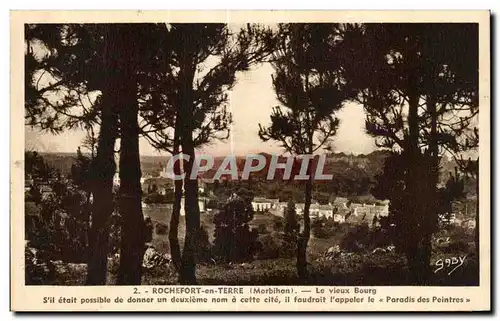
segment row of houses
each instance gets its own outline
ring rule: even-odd
[[[445,225],[449,225],[462,226],[463,228],[470,229],[475,229],[476,227],[476,222],[475,218],[468,217],[464,216],[461,212],[458,216],[456,213],[451,213],[446,215],[444,214],[439,214],[439,220],[440,224]]]
[[[342,223],[347,221],[356,222],[366,221],[370,225],[375,217],[378,218],[388,216],[388,205],[387,201],[384,205],[349,203],[348,198],[338,197],[334,201],[327,204],[320,204],[313,200],[309,211],[311,218],[318,218],[322,217],[327,218],[332,218],[337,222]],[[277,199],[270,199],[259,197],[255,197],[252,203],[254,211],[259,212],[269,211],[277,215],[282,215],[287,207],[287,202],[281,202]],[[303,203],[298,203],[294,205],[297,215],[303,215],[305,204]]]

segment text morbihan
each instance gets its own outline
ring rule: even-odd
[[[293,289],[289,288],[271,287],[260,287],[256,288],[253,288],[251,292],[254,294],[272,294],[270,295],[279,294],[291,294],[293,293]]]

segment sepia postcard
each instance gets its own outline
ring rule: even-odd
[[[11,311],[423,311],[491,311],[490,106],[490,11],[11,11]]]

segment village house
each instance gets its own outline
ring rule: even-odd
[[[206,210],[206,202],[207,202],[206,198],[202,197],[199,197],[198,202],[199,209],[201,213],[205,212]],[[181,204],[180,213],[181,216],[185,216],[185,211],[184,204],[185,206],[184,195],[181,200]]]
[[[351,209],[353,214],[357,216],[367,214],[371,216],[377,215],[380,216],[387,216],[388,214],[388,205],[363,204],[359,204],[353,203],[349,208]]]
[[[113,177],[113,186],[115,187],[119,187],[120,185],[120,181],[119,172],[116,172],[114,176]]]
[[[317,202],[313,202],[310,207],[309,213],[311,218],[333,218],[337,222],[341,223],[345,221],[345,213],[346,209],[338,208],[332,204],[322,205]],[[296,214],[303,215],[304,211],[305,203],[298,203],[295,205],[296,209]],[[284,208],[286,209],[286,205]]]
[[[215,180],[212,178],[210,178],[198,177],[198,189],[200,193],[206,193],[210,190],[211,192],[211,190],[209,187],[213,186],[215,184]]]
[[[44,184],[39,186],[39,190],[41,195],[41,199],[43,200],[47,200],[48,199],[53,195],[54,195],[53,189],[48,185],[46,184]]]
[[[333,218],[334,222],[343,223],[345,222],[345,217],[347,216],[343,213],[335,213],[333,216]]]
[[[288,205],[288,202],[279,202],[276,204],[276,208],[277,210],[282,212],[286,210]]]
[[[276,208],[278,203],[279,203],[279,199],[269,199],[261,197],[255,197],[252,202],[252,207],[255,212],[261,212],[269,210],[274,209]]]
[[[27,192],[33,187],[34,183],[34,181],[31,175],[27,175],[26,179],[25,180],[25,191]]]
[[[349,205],[349,209],[354,210],[359,207],[362,207],[363,205],[364,204],[356,203],[352,203]]]
[[[440,224],[449,225],[453,225],[457,223],[457,218],[455,213],[448,213],[444,214],[439,214],[438,216],[439,222]],[[460,221],[461,223],[461,220]]]
[[[309,212],[310,217],[313,218],[318,218],[320,217],[319,210],[319,204],[311,204]]]
[[[375,208],[376,211],[379,216],[388,216],[389,214],[389,206],[387,205],[376,205]]]
[[[472,230],[476,228],[476,220],[474,219],[467,219],[462,222],[462,226],[467,229]]]
[[[352,203],[350,207],[351,211],[348,217],[347,222],[354,224],[367,224],[371,227],[375,221],[377,224],[381,217],[388,216],[388,205],[361,204],[356,204]]]
[[[330,205],[322,205],[315,203],[317,204],[311,204],[310,210],[310,214],[311,218],[317,218],[321,217],[328,218],[333,217],[334,206]]]
[[[305,214],[304,213],[304,209],[305,205],[304,203],[296,203],[295,206],[296,210],[296,214],[301,215]]]
[[[296,214],[301,215],[305,214],[304,213],[305,204],[303,203],[297,203],[295,204],[296,210]],[[313,205],[319,205],[319,204],[315,199],[311,200],[310,212],[311,214],[311,208],[313,208]],[[317,212],[319,212],[319,208],[318,207]]]
[[[348,209],[347,205],[349,201],[347,198],[341,197],[336,197],[333,203],[333,207],[334,206],[338,208]]]

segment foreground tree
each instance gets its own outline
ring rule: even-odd
[[[99,134],[95,159],[92,168],[91,187],[94,197],[92,207],[92,223],[89,233],[89,249],[87,280],[88,284],[105,284],[107,268],[107,241],[108,237],[107,222],[113,210],[112,178],[115,172],[114,146],[117,135],[117,118],[115,106],[110,96],[109,68],[107,64],[112,62],[111,46],[105,46],[106,41],[112,43],[104,25],[73,25],[69,24],[53,25],[26,25],[25,36],[27,44],[26,65],[26,91],[25,104],[27,124],[54,133],[60,133],[64,130],[99,124]]]
[[[88,205],[90,205],[91,193],[91,189],[90,184],[91,174],[92,158],[84,155],[78,146],[76,160],[73,164],[72,163],[70,176],[73,181],[81,190],[85,191]]]
[[[227,138],[231,117],[227,110],[228,99],[227,92],[235,85],[237,72],[248,70],[252,65],[265,59],[272,50],[273,40],[271,31],[257,26],[248,26],[236,32],[224,24],[172,24],[167,26],[171,55],[171,71],[164,78],[165,85],[160,93],[157,106],[166,110],[175,110],[174,116],[167,121],[157,118],[150,121],[153,133],[149,138],[160,146],[170,148],[178,143],[182,148],[182,152],[190,157],[186,163],[184,184],[186,217],[186,231],[181,261],[180,278],[181,283],[192,284],[196,282],[195,272],[196,262],[195,258],[197,243],[196,237],[200,228],[200,210],[198,206],[198,184],[197,177],[190,178],[195,160],[195,149],[214,140]],[[177,212],[173,212],[171,227],[173,231],[171,238],[175,242],[178,224]],[[176,129],[172,138],[172,126]],[[176,193],[180,195],[180,183]],[[173,153],[177,153],[175,147]]]
[[[295,236],[296,232],[298,231],[299,227],[297,220],[295,204],[291,199],[287,204],[287,206],[284,215],[284,231],[285,235],[290,236],[290,237]]]
[[[137,73],[140,50],[139,35],[140,26],[128,25],[112,25],[114,51],[113,80],[115,87],[113,92],[114,102],[117,106],[120,124],[120,148],[119,173],[120,177],[119,198],[119,210],[122,222],[121,233],[120,263],[118,273],[117,284],[123,284],[134,285],[141,284],[141,275],[142,261],[144,253],[145,233],[144,219],[142,211],[141,198],[142,191],[140,181],[141,174],[139,150],[138,101],[138,77]]]
[[[273,140],[279,142],[285,151],[293,155],[312,155],[322,148],[328,148],[330,140],[336,133],[339,123],[335,114],[351,96],[351,92],[348,88],[343,78],[341,61],[338,54],[339,46],[341,39],[341,26],[336,24],[283,24],[279,26],[280,41],[273,65],[275,72],[273,79],[273,83],[277,98],[282,106],[275,107],[271,115],[271,125],[267,128],[260,126],[259,135],[263,141]],[[305,182],[304,191],[305,198],[304,215],[304,227],[299,236],[297,250],[297,271],[300,278],[305,279],[307,275],[307,262],[306,253],[310,235],[311,224],[309,214],[312,196],[313,181],[312,177],[311,166],[307,167],[308,178]]]
[[[119,118],[121,118],[121,158],[122,178],[120,209],[124,221],[122,250],[126,254],[120,271],[119,282],[136,284],[140,274],[139,250],[135,247],[143,247],[135,237],[141,237],[142,232],[133,231],[142,214],[140,207],[140,171],[138,143],[139,129],[137,123],[137,74],[139,70],[155,69],[154,61],[165,61],[161,59],[150,59],[153,55],[157,58],[158,36],[156,25],[134,24],[125,25],[109,24],[76,25],[29,25],[26,30],[27,47],[26,64],[27,89],[26,94],[27,124],[57,133],[74,128],[92,129],[96,123],[99,127],[96,152],[92,165],[91,187],[93,196],[92,223],[89,234],[90,250],[87,279],[87,284],[105,284],[106,279],[109,230],[109,219],[113,210],[113,177],[116,171],[115,155],[115,143],[119,135]],[[141,40],[131,50],[130,39]],[[95,145],[95,137],[93,133],[91,145]]]
[[[113,91],[114,102],[118,107],[120,131],[120,164],[119,211],[122,219],[120,261],[117,280],[118,284],[133,285],[141,285],[142,264],[145,248],[145,244],[149,238],[144,221],[142,210],[142,201],[141,173],[139,147],[139,137],[142,133],[138,123],[139,111],[139,104],[138,99],[141,86],[145,86],[144,75],[157,75],[157,69],[162,66],[166,57],[163,50],[164,40],[164,25],[152,24],[114,24],[109,27],[113,35],[114,57],[112,66],[113,76],[110,80],[115,87]]]
[[[358,101],[363,105],[367,114],[366,127],[369,134],[377,138],[377,145],[400,153],[403,161],[399,163],[405,176],[401,194],[401,220],[395,223],[404,241],[402,245],[408,261],[413,284],[427,284],[430,274],[431,237],[437,227],[439,160],[442,154],[462,153],[472,147],[469,137],[475,132],[473,124],[477,114],[477,65],[478,61],[477,42],[477,26],[470,24],[428,24],[424,26],[415,24],[369,24],[362,26],[349,26],[350,38],[353,55],[345,56],[348,77],[359,89]],[[464,60],[471,63],[463,64]],[[416,200],[415,195],[421,196]]]
[[[233,262],[234,263],[252,260],[254,251],[256,248],[257,235],[256,231],[251,231],[248,224],[253,218],[254,213],[250,200],[245,197],[241,197],[235,193],[227,199],[223,207],[217,213],[214,217],[215,230],[214,239],[214,254],[218,260],[227,263]]]

